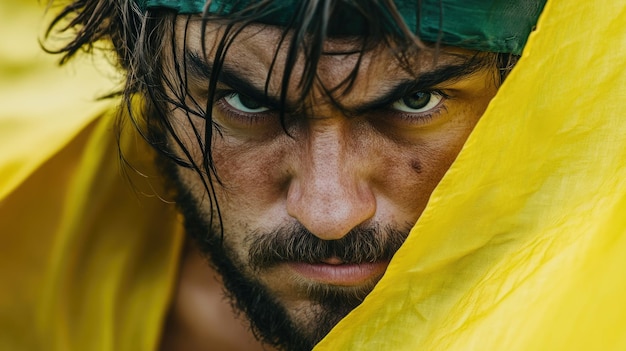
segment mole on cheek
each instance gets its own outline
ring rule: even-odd
[[[416,159],[409,161],[409,166],[418,174],[422,172],[422,166],[421,162],[417,159]]]

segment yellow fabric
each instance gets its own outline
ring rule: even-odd
[[[133,186],[123,174],[118,155],[113,112],[117,102],[95,102],[97,97],[112,90],[111,69],[102,58],[78,59],[62,70],[57,67],[55,58],[42,52],[37,41],[42,24],[42,8],[31,2],[12,0],[0,2],[1,43],[0,54],[0,285],[0,350],[90,350],[131,351],[156,349],[176,273],[183,236],[174,209],[154,195],[161,193],[150,184],[156,173],[152,168],[152,154],[143,143],[127,134],[121,145],[129,159],[148,177],[139,176],[130,171]]]
[[[578,0],[549,0],[521,60],[493,101],[453,166],[438,187],[407,241],[394,258],[386,274],[364,303],[340,323],[315,350],[626,350],[626,192],[626,4],[620,0],[597,2]]]
[[[37,42],[44,30],[43,7],[32,1],[5,0],[0,3],[0,35],[1,41],[0,54],[0,145],[3,161],[0,165],[0,198],[6,195],[43,162],[57,151],[82,127],[91,121],[104,106],[104,102],[96,102],[96,98],[111,91],[113,87],[111,81],[115,76],[113,69],[103,61],[93,61],[85,58],[74,61],[61,71],[58,67],[57,62],[59,58],[45,53]]]
[[[621,303],[626,291],[626,197],[626,25],[626,7],[616,0],[596,4],[580,0],[550,0],[519,64],[496,97],[458,159],[434,193],[427,208],[381,282],[361,306],[340,323],[316,350],[626,350],[626,304]],[[155,350],[176,269],[182,237],[173,209],[157,199],[147,183],[137,178],[138,195],[120,173],[112,125],[111,104],[94,104],[93,97],[110,90],[100,70],[90,71],[91,61],[72,65],[69,78],[38,50],[35,31],[42,19],[28,2],[10,1],[0,2],[1,37],[0,56],[0,241],[0,350]],[[131,138],[125,138],[123,146],[149,176],[150,154]]]

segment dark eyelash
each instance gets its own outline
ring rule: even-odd
[[[241,94],[236,91],[231,89],[217,89],[213,95],[213,99],[214,103],[215,104],[227,97],[233,94]]]
[[[450,95],[445,92],[441,90],[435,89],[430,90],[426,89],[422,90],[415,90],[407,91],[406,94],[402,95],[399,99],[400,99],[408,95],[418,93],[423,93],[436,94],[440,95],[444,98],[446,99],[450,98]],[[396,99],[394,102],[397,101]]]

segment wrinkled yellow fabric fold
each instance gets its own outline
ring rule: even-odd
[[[37,41],[42,24],[43,9],[30,2],[13,0],[0,2],[1,38],[0,52],[0,350],[55,351],[89,350],[130,351],[157,349],[163,323],[174,285],[183,237],[174,207],[158,198],[157,171],[153,169],[153,154],[144,142],[131,133],[125,134],[120,145],[133,165],[143,172],[142,177],[129,170],[132,186],[121,167],[114,124],[117,101],[96,101],[97,97],[110,92],[113,71],[101,57],[89,59],[82,56],[60,70],[56,63],[57,58],[42,52]]]
[[[426,209],[375,290],[317,346],[316,350],[626,350],[626,205],[626,4],[622,1],[550,0],[518,64],[491,104],[455,163],[434,192]]]

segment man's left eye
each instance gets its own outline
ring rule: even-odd
[[[443,98],[443,94],[436,92],[420,92],[422,91],[408,94],[393,103],[390,107],[396,110],[408,113],[422,113],[427,112],[438,106]]]
[[[263,105],[259,102],[253,99],[241,94],[233,92],[223,97],[224,101],[234,109],[244,113],[261,113],[269,110],[269,108]]]

